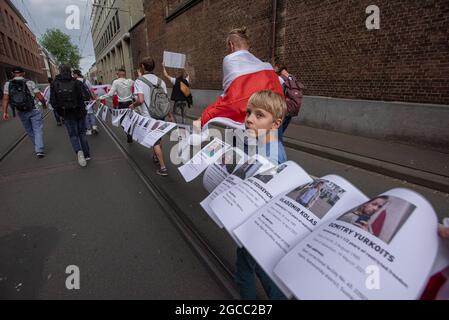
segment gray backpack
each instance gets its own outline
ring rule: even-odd
[[[138,79],[144,83],[151,88],[150,106],[148,106],[145,101],[145,105],[149,112],[151,117],[158,120],[163,120],[168,114],[170,110],[170,104],[169,99],[167,95],[161,85],[163,80],[159,79],[157,85],[155,85],[145,78],[142,77]]]

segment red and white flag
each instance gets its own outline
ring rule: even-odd
[[[242,50],[226,56],[223,63],[224,79],[223,83],[224,93],[218,100],[206,108],[201,117],[202,126],[206,126],[213,118],[227,118],[239,123],[243,123],[245,121],[247,105],[249,99],[254,93],[264,90],[270,90],[283,95],[283,91],[279,78],[269,63],[264,63],[248,51]]]

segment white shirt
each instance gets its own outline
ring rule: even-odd
[[[36,94],[40,93],[40,90],[39,90],[34,82],[29,80],[26,84],[30,92],[34,98],[34,100],[35,108],[38,109],[40,104],[36,97]],[[9,87],[10,81],[9,81],[5,83],[3,93],[5,95],[9,95]],[[15,77],[14,80],[26,80],[22,77]]]
[[[140,80],[136,80],[134,84],[134,93],[135,95],[142,94],[144,95],[145,104],[139,106],[139,110],[142,116],[147,117],[151,117],[148,110],[151,104],[151,88],[146,84]],[[142,76],[144,77],[152,83],[152,84],[157,85],[159,78],[153,74],[146,74]],[[161,86],[163,89],[166,94],[167,92],[167,88],[165,83],[162,79],[161,82]]]
[[[133,95],[132,90],[133,84],[134,86],[134,81],[130,79],[120,78],[113,81],[111,89],[105,96],[110,97],[114,96],[114,94],[117,94],[119,102],[127,102],[132,101]]]

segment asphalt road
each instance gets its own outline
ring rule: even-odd
[[[52,117],[46,120],[45,133],[48,157],[42,160],[36,159],[30,141],[26,140],[0,164],[0,299],[229,299],[228,294],[220,287],[171,222],[109,137],[105,133],[91,139],[92,154],[94,158],[87,169],[80,168],[70,147],[65,129],[56,127]],[[72,264],[80,268],[80,290],[67,290],[66,285],[66,268]],[[0,127],[3,139],[7,128],[14,124]]]

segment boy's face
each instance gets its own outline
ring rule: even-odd
[[[272,114],[262,109],[255,107],[251,105],[248,105],[247,110],[246,120],[245,121],[246,129],[253,132],[258,136],[262,133],[265,133],[270,130],[278,130],[282,122],[282,119],[274,119]]]

